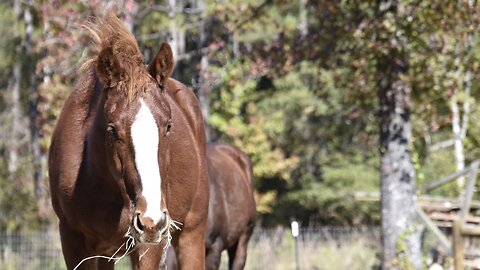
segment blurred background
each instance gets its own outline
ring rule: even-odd
[[[209,140],[231,143],[246,152],[253,160],[258,218],[247,269],[260,269],[294,269],[293,244],[289,229],[290,221],[297,220],[304,229],[302,262],[304,269],[374,269],[379,266],[381,212],[380,208],[381,158],[384,145],[381,137],[385,111],[385,85],[399,83],[406,86],[404,103],[411,132],[407,150],[414,170],[411,195],[415,197],[415,190],[443,176],[464,168],[480,155],[480,111],[476,101],[479,96],[480,42],[480,11],[477,1],[411,0],[384,1],[290,0],[202,0],[132,1],[3,0],[0,4],[0,269],[47,269],[42,266],[15,266],[14,261],[30,262],[49,251],[39,246],[46,243],[60,259],[51,269],[59,268],[62,263],[57,233],[57,219],[52,210],[49,197],[47,162],[50,137],[64,101],[71,91],[82,63],[86,59],[88,41],[81,26],[109,7],[116,7],[120,17],[135,36],[148,64],[164,40],[172,46],[176,63],[173,77],[187,85],[195,92],[202,106]],[[432,196],[456,197],[462,193],[466,182],[461,179],[431,191]],[[28,243],[37,254],[21,253],[21,241]],[[270,250],[269,256],[257,252]],[[264,267],[257,265],[261,261],[267,262]]]

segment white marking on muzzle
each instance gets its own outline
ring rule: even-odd
[[[158,151],[159,139],[158,128],[154,118],[150,110],[143,100],[142,98],[140,101],[141,105],[133,123],[131,129],[131,133],[135,155],[135,162],[140,178],[142,185],[142,194],[146,201],[146,210],[143,216],[152,218],[155,224],[160,221],[162,214],[160,207],[161,197],[161,179],[158,158]]]

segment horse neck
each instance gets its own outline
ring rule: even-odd
[[[105,147],[106,143],[106,121],[103,110],[105,102],[105,96],[103,92],[103,86],[98,82],[95,87],[94,91],[100,91],[102,94],[97,95],[98,99],[96,107],[92,109],[92,113],[94,114],[93,121],[87,133],[87,139],[85,155],[88,162],[88,175],[94,179],[98,180],[99,178],[107,182],[112,182],[104,184],[114,184],[114,177],[109,169],[107,155]]]

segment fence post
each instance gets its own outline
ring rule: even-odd
[[[457,270],[464,270],[464,250],[462,232],[462,222],[459,218],[454,221],[453,228],[453,237],[454,265],[454,269]]]
[[[296,270],[300,270],[299,255],[298,241],[299,229],[299,225],[297,221],[294,221],[291,223],[292,235],[294,239],[294,248],[295,258]]]
[[[466,188],[463,195],[460,199],[461,199],[461,204],[460,215],[462,222],[462,224],[466,223],[466,219],[468,216],[474,191],[474,187],[476,182],[478,170],[480,164],[480,160],[474,160],[469,167],[470,171]]]

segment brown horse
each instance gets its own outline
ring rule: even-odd
[[[208,173],[205,154],[206,150],[204,125],[199,104],[192,92],[184,85],[170,78],[173,68],[172,51],[168,44],[162,44],[154,60],[147,67],[143,63],[143,58],[133,36],[111,11],[104,19],[98,19],[98,23],[87,26],[93,41],[93,57],[84,64],[83,73],[65,104],[58,120],[51,142],[49,161],[50,184],[53,207],[59,219],[63,253],[68,269],[113,269],[115,259],[109,260],[102,258],[130,254],[133,269],[158,269],[164,249],[171,243],[175,250],[181,269],[203,269],[205,264],[204,238],[207,220],[209,194]]]
[[[229,257],[229,269],[239,270],[244,268],[246,260],[248,242],[252,234],[254,228],[256,216],[256,207],[253,194],[253,187],[252,166],[249,157],[243,152],[237,148],[226,144],[221,144],[209,143],[207,146],[207,156],[208,170],[210,178],[210,195],[208,221],[207,229],[205,238],[206,252],[206,269],[211,270],[219,269],[222,251],[227,249]],[[167,270],[176,270],[175,257],[173,253],[169,252],[167,259]]]

